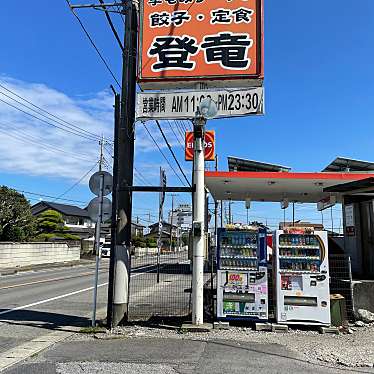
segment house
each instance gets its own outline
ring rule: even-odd
[[[76,206],[45,201],[41,201],[31,207],[32,213],[35,217],[36,216],[47,210],[51,210],[59,212],[63,218],[65,226],[69,228],[69,233],[79,236],[82,239],[93,238],[95,231],[95,224],[89,216],[87,210]],[[132,237],[137,236],[143,236],[145,226],[137,223],[132,223],[131,231]],[[101,231],[101,236],[106,240],[110,240],[110,223],[102,224]]]
[[[145,226],[141,225],[142,224],[132,222],[131,227],[131,234],[132,238],[137,237],[142,237],[144,236],[144,232]]]
[[[161,244],[162,247],[169,247],[170,245],[170,233],[172,229],[172,238],[178,241],[180,238],[180,232],[179,227],[175,225],[171,226],[171,224],[167,222],[164,221],[162,225]],[[144,236],[147,240],[147,238],[151,238],[157,240],[158,240],[159,236],[159,224],[158,222],[149,226],[149,228],[150,232]]]
[[[32,206],[31,209],[33,215],[36,216],[47,210],[52,210],[57,212],[61,214],[63,218],[65,226],[69,229],[69,233],[79,236],[81,239],[85,239],[94,236],[95,225],[90,218],[88,214],[87,210],[81,208],[76,206],[46,201],[40,201],[40,202]]]

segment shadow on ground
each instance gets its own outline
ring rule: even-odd
[[[12,325],[18,325],[35,327],[54,330],[58,330],[75,332],[76,330],[69,329],[72,327],[89,327],[90,319],[80,316],[62,314],[47,312],[28,310],[20,310],[18,311],[11,311],[8,313],[0,315],[0,322]],[[0,309],[0,313],[7,311],[9,309]]]

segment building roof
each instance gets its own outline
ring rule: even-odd
[[[81,208],[76,206],[45,201],[41,201],[36,204],[32,206],[31,210],[33,215],[36,215],[44,211],[49,209],[54,210],[64,215],[69,216],[81,217],[86,218],[90,218],[88,214],[87,210]]]
[[[241,172],[239,171],[248,172],[288,172],[292,169],[290,167],[273,164],[267,163],[251,160],[234,157],[228,156],[228,165],[229,171],[234,171]]]
[[[205,178],[206,185],[215,200],[224,200],[243,201],[247,199],[254,201],[279,202],[287,198],[289,202],[312,203],[316,203],[331,195],[335,195],[338,203],[342,201],[342,196],[339,192],[335,193],[325,190],[329,187],[374,177],[374,174],[362,173],[320,173],[266,172],[211,172],[205,171]]]
[[[338,157],[322,170],[325,172],[374,172],[374,164],[373,162],[351,159],[342,157]]]
[[[166,226],[171,226],[171,224],[165,221],[164,220],[162,224],[164,228]],[[153,227],[157,226],[160,224],[157,222],[149,226],[150,228]],[[173,227],[177,228],[178,226],[174,224],[173,223]]]
[[[348,193],[352,194],[359,193],[366,194],[370,193],[374,193],[374,177],[370,177],[370,178],[363,179],[334,186],[328,187],[323,190],[326,192],[331,192]]]

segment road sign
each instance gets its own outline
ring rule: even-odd
[[[99,197],[96,197],[92,199],[87,207],[87,211],[90,217],[93,222],[97,222],[98,220],[99,209],[100,201]],[[101,224],[107,221],[111,218],[112,203],[111,202],[108,198],[104,197],[103,199],[102,212],[102,220]]]
[[[230,82],[235,81],[234,87],[249,87],[239,82],[263,78],[263,41],[262,0],[251,0],[239,1],[217,0],[212,1],[204,0],[141,0],[140,16],[139,71],[138,77],[140,85],[146,89],[170,88],[169,84],[175,85],[177,81],[179,89],[188,81],[204,81],[208,84],[226,80],[226,87],[230,87]]]
[[[205,161],[214,161],[215,159],[215,131],[209,130],[205,132],[205,138],[204,142],[205,152]],[[186,132],[185,137],[185,160],[188,161],[193,161],[194,153],[194,133],[192,132]]]
[[[105,196],[111,193],[112,192],[113,184],[113,179],[111,174],[105,171],[98,171],[91,176],[89,182],[89,187],[91,191],[91,192],[97,196],[99,196],[100,192],[100,179],[102,175],[104,177],[103,190],[103,196]]]
[[[137,106],[136,110],[137,120],[168,119],[194,119],[200,101],[207,97],[211,97],[217,106],[218,112],[215,118],[263,114],[264,104],[264,90],[261,86],[257,88],[241,89],[237,90],[199,91],[151,92],[137,93]]]

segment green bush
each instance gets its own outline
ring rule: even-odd
[[[149,248],[156,248],[157,246],[157,240],[154,238],[147,238],[146,241],[146,246]]]

